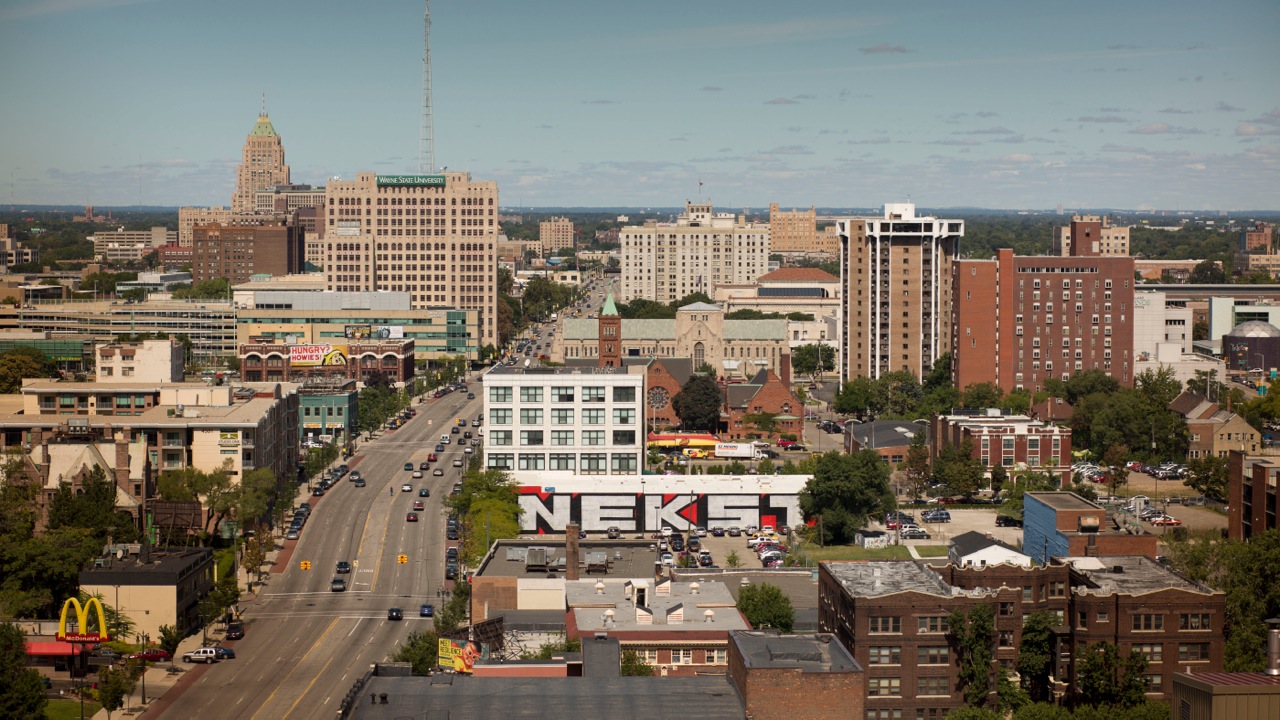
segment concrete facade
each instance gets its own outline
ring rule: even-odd
[[[237,214],[253,214],[256,210],[255,196],[258,192],[280,185],[288,185],[290,181],[290,168],[285,162],[285,155],[281,140],[271,123],[264,107],[253,128],[248,135],[242,150],[242,160],[237,169],[236,185],[231,200],[231,212]]]
[[[100,345],[96,348],[96,378],[98,383],[134,383],[144,380],[148,382],[167,383],[182,382],[185,368],[183,344],[176,339],[170,339]]]
[[[1111,226],[1109,218],[1096,216],[1077,216],[1073,217],[1070,225],[1055,227],[1053,231],[1053,241],[1051,254],[1063,257],[1076,256],[1129,256],[1129,227]],[[1083,242],[1073,243],[1073,237],[1078,238]]]
[[[154,643],[161,637],[160,626],[169,625],[184,633],[194,631],[200,626],[199,603],[213,588],[214,563],[212,550],[208,548],[172,551],[151,550],[144,557],[137,545],[121,547],[123,558],[109,556],[100,560],[101,564],[82,571],[79,578],[81,592],[99,596],[108,604],[135,622],[134,633],[149,635]],[[119,638],[127,642],[133,638]]]
[[[567,218],[559,217],[554,217],[549,220],[539,222],[539,240],[543,254],[551,255],[560,250],[573,249],[575,245],[574,238],[574,226],[572,221]]]

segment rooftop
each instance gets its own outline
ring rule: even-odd
[[[504,539],[496,542],[490,556],[476,572],[478,577],[512,577],[532,579],[547,578],[550,573],[562,579],[565,571],[565,549],[563,536],[551,536],[546,538],[524,540]],[[606,572],[587,572],[587,568],[582,568],[581,577],[594,579],[645,577],[651,575],[658,556],[650,541],[602,541],[582,540],[579,545],[581,562],[590,563],[598,558],[604,561],[596,564]],[[533,571],[526,568],[531,551],[544,553],[546,569]]]
[[[202,564],[211,563],[213,556],[211,548],[173,550],[151,549],[150,562],[142,563],[138,555],[138,545],[132,545],[123,559],[104,558],[104,566],[85,569],[80,573],[80,584],[94,586],[116,585],[127,586],[169,584],[174,582]]]
[[[592,366],[588,367],[578,366],[571,367],[525,366],[517,364],[513,366],[497,365],[483,375],[486,381],[492,376],[515,375],[544,376],[577,375],[629,375],[627,367],[604,367]]]
[[[832,635],[823,633],[808,635],[783,635],[754,631],[735,631],[730,634],[730,642],[739,647],[746,668],[798,668],[805,672],[861,672],[862,668],[839,641]]]
[[[827,283],[839,283],[839,278],[818,268],[794,268],[786,267],[758,276],[757,283],[784,282],[804,282]]]
[[[1072,492],[1058,491],[1036,491],[1025,493],[1026,497],[1033,497],[1044,504],[1056,510],[1091,510],[1106,511],[1100,506],[1091,502]]]
[[[950,543],[960,558],[993,546],[997,546],[1015,553],[1022,554],[1020,550],[982,532],[972,531],[955,536]]]
[[[929,432],[929,426],[904,421],[886,420],[854,425],[850,425],[846,432],[853,436],[863,448],[872,449],[909,445],[917,432],[923,432],[927,444]]]
[[[745,716],[742,701],[724,676],[696,677],[617,677],[613,678],[541,677],[532,682],[529,678],[481,678],[447,674],[428,677],[373,677],[361,691],[361,700],[368,694],[387,694],[388,705],[356,701],[349,716],[353,720],[386,719],[421,716],[424,708],[430,708],[451,720],[562,720],[566,718],[608,718],[612,720],[648,720],[665,717],[696,717],[700,720],[740,720]]]
[[[848,561],[822,563],[850,595],[858,597],[879,597],[904,592],[917,592],[934,595],[952,596],[952,589],[935,570],[911,561],[887,561],[865,562]]]
[[[607,581],[593,578],[566,583],[567,604],[574,617],[576,626],[580,632],[602,631],[633,632],[721,632],[750,629],[724,583],[679,582],[666,580],[654,581],[651,575],[626,580],[614,578]],[[634,602],[642,593],[644,597],[643,603]]]
[[[1169,589],[1177,589],[1210,594],[1217,592],[1188,579],[1163,565],[1143,556],[1102,556],[1098,557],[1066,558],[1077,572],[1087,579],[1091,586],[1075,586],[1073,592],[1094,592],[1100,594],[1124,594],[1135,595]]]

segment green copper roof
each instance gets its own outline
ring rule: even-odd
[[[276,137],[277,135],[267,115],[260,115],[254,127],[249,134],[249,136],[270,137]]]
[[[613,299],[611,291],[609,292],[602,310],[601,315],[617,316],[619,313]]]

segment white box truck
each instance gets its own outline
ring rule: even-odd
[[[719,458],[757,460],[761,459],[762,455],[761,448],[753,443],[716,443],[714,451],[714,457]]]

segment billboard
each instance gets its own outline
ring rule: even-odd
[[[441,638],[438,642],[438,663],[441,667],[450,668],[459,673],[472,673],[476,660],[489,660],[489,650],[488,645],[470,641]]]
[[[346,366],[348,350],[346,345],[313,344],[309,345],[290,345],[290,363],[292,367],[341,367]]]
[[[376,182],[379,187],[392,186],[437,187],[446,187],[446,176],[442,175],[377,175]]]
[[[345,325],[344,334],[347,339],[362,340],[372,339],[376,340],[387,339],[404,339],[404,326],[372,325],[367,324],[363,325]]]
[[[690,526],[715,527],[779,525],[800,525],[803,521],[796,492],[718,493],[690,493],[564,492],[565,488],[523,486],[518,488],[522,532],[559,533],[571,522],[577,523],[583,531],[601,532],[615,526],[623,532],[650,532],[669,526],[682,529]]]

